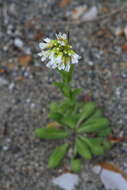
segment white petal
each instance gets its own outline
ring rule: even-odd
[[[40,44],[39,42],[39,46],[41,49],[45,49],[47,47],[47,43],[45,43],[41,42]]]
[[[63,35],[61,32],[58,34],[56,34],[57,39],[62,38],[63,39],[67,39],[67,35],[64,33]]]
[[[72,55],[72,64],[74,64],[78,63],[78,62],[80,58],[80,56],[79,55],[75,53],[75,54]]]
[[[43,56],[41,59],[42,62],[46,60],[47,58]]]
[[[39,54],[38,52],[38,56],[41,56],[39,57],[43,56],[43,54],[41,51]]]
[[[52,40],[49,38],[45,38],[44,41],[48,43]]]
[[[58,63],[62,63],[62,56],[57,56],[56,59],[57,64]]]

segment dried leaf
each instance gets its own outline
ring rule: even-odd
[[[61,0],[59,4],[60,7],[62,8],[70,4],[71,2],[71,0]]]
[[[125,141],[127,138],[127,137],[117,137],[109,136],[108,139],[110,142],[117,143]]]
[[[59,123],[54,121],[55,122],[52,122],[48,123],[47,127],[54,128],[59,128],[60,126],[60,124]]]
[[[5,73],[6,71],[7,70],[1,69],[0,68],[0,73]]]
[[[122,47],[122,48],[126,53],[127,51],[127,44],[124,44]]]
[[[32,56],[30,55],[25,55],[18,58],[19,63],[21,66],[25,66],[26,67],[32,60]]]

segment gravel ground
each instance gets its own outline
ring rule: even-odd
[[[75,49],[82,57],[80,64],[75,70],[74,79],[75,77],[75,86],[81,87],[85,90],[82,95],[86,97],[90,95],[104,111],[105,115],[110,119],[114,136],[127,136],[127,127],[126,129],[127,118],[127,49],[123,48],[126,43],[125,36],[115,36],[115,28],[119,26],[123,26],[127,25],[126,19],[127,15],[126,9],[108,17],[108,16],[90,22],[77,24],[76,21],[71,22],[70,16],[73,9],[78,6],[85,4],[83,0],[73,0],[68,6],[61,8],[58,1],[54,0],[21,0],[0,0],[1,22],[0,39],[1,37],[0,50],[0,113],[0,190],[55,190],[60,189],[52,185],[51,181],[53,177],[58,176],[63,168],[60,170],[51,170],[47,169],[47,158],[50,152],[57,142],[51,144],[50,142],[36,139],[33,132],[38,127],[45,126],[48,120],[48,104],[53,100],[57,100],[61,98],[61,94],[51,83],[59,78],[58,74],[48,69],[40,61],[37,55],[39,41],[42,37],[47,36],[52,37],[56,31],[69,31],[72,43]],[[115,146],[107,154],[102,157],[96,158],[90,162],[84,162],[83,168],[80,174],[80,184],[77,190],[103,190],[104,188],[98,178],[91,171],[92,164],[100,161],[111,161],[127,171],[127,141]],[[119,1],[108,1],[101,0],[91,1],[87,0],[85,3],[88,7],[95,6],[99,9],[99,13],[100,17],[117,9],[124,4]],[[23,58],[28,54],[30,60],[25,62]]]

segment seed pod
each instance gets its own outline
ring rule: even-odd
[[[86,143],[85,143],[81,140],[78,138],[76,141],[76,145],[77,151],[83,158],[88,159],[88,160],[92,158],[92,156]]]
[[[47,139],[62,139],[67,137],[70,135],[68,133],[60,129],[54,128],[37,128],[35,131],[36,136],[40,138]]]
[[[85,123],[81,125],[81,126],[77,131],[81,133],[82,132],[98,132],[100,130],[104,129],[109,125],[109,121],[105,118],[98,118],[93,120],[91,120],[93,121],[88,124],[85,124]]]
[[[64,144],[60,146],[55,148],[55,149],[51,155],[48,162],[48,167],[51,168],[57,168],[55,167],[59,166],[60,163],[64,157],[66,152],[67,152],[68,144]]]

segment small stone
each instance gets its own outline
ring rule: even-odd
[[[15,38],[14,43],[15,46],[19,48],[23,48],[23,41],[19,38]]]
[[[88,64],[89,66],[93,66],[95,64],[91,61],[89,61]]]
[[[7,146],[3,146],[3,150],[6,151],[10,148]]]
[[[5,85],[9,84],[7,83],[9,82],[5,79],[1,77],[0,80],[0,86]]]
[[[121,75],[122,78],[125,79],[127,78],[127,72],[122,72]]]
[[[118,98],[119,96],[120,98],[121,92],[120,88],[116,88],[116,94]]]
[[[93,20],[97,18],[98,10],[96,6],[94,6],[90,8],[82,17],[82,21],[87,21],[85,22]]]
[[[124,31],[124,33],[127,40],[127,26],[125,26]]]
[[[72,190],[76,189],[74,188],[77,184],[78,186],[79,180],[79,176],[75,174],[67,173],[61,175],[60,176],[55,178],[52,180],[53,184],[60,186],[59,187],[64,189],[65,190]]]
[[[115,30],[115,35],[117,36],[121,36],[125,33],[124,32],[123,28],[119,26],[119,28],[118,26]]]
[[[31,105],[31,108],[35,108],[35,104],[33,102]]]
[[[13,90],[15,86],[15,83],[11,83],[9,86],[9,90]]]

